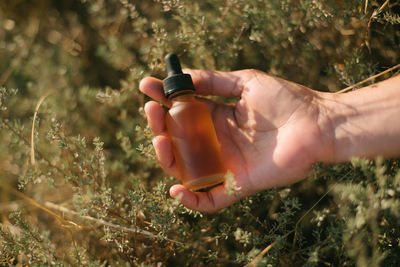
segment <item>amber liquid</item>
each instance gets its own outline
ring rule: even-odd
[[[172,106],[166,116],[166,124],[169,136],[172,142],[173,150],[175,158],[180,174],[179,180],[190,190],[195,190],[209,187],[215,185],[224,181],[224,176],[226,172],[226,168],[223,161],[219,145],[210,113],[206,105],[194,98],[193,94],[186,94],[170,98],[172,102]]]

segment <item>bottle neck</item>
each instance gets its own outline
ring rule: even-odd
[[[168,97],[168,100],[173,101],[171,102],[178,101],[189,100],[194,98],[194,91],[192,90],[180,90],[182,91],[178,91],[172,94]]]

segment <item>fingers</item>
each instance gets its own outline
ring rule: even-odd
[[[247,81],[255,77],[254,71],[219,72],[215,71],[198,70],[187,70],[183,72],[191,74],[196,89],[196,93],[203,95],[214,95],[230,97],[240,97]],[[172,151],[172,145],[168,137],[165,124],[165,114],[163,109],[157,102],[151,101],[145,105],[145,110],[148,120],[149,127],[155,135],[153,143],[156,152],[157,158],[162,168],[169,174],[175,177],[179,177],[178,169]],[[225,194],[225,187],[222,185],[214,188],[207,192],[191,192],[182,185],[173,185],[170,190],[171,197],[175,198],[182,195],[180,202],[185,206],[190,209],[211,213],[231,205],[238,200],[236,197]],[[140,90],[145,94],[157,101],[161,102],[169,108],[171,103],[165,98],[163,90],[162,81],[158,79],[150,77],[145,77],[140,84]],[[211,111],[216,107],[212,101],[203,100],[209,107]]]
[[[156,78],[152,77],[145,77],[145,78],[141,80],[139,87],[140,91],[157,101],[162,102],[165,106],[170,107],[171,105],[170,101],[167,100],[164,94],[163,88],[162,81]]]
[[[153,101],[150,101],[145,104],[144,108],[148,122],[148,124],[151,130],[156,136],[162,134],[166,134],[165,118],[165,114],[163,109],[158,103]]]
[[[172,150],[172,146],[167,134],[165,123],[165,114],[163,109],[158,103],[153,101],[148,101],[144,108],[148,121],[149,126],[151,130],[155,136],[153,140],[153,145],[155,149],[156,155],[160,165],[164,170],[166,172],[171,176],[178,177],[178,171],[177,166],[175,162],[174,157]]]
[[[191,74],[196,89],[196,93],[202,95],[213,95],[229,97],[237,97],[241,96],[244,87],[246,83],[260,73],[260,72],[253,70],[245,70],[230,72],[224,72],[204,70],[186,69],[182,72]],[[162,81],[153,77],[145,77],[140,83],[139,87],[142,92],[155,100],[160,102],[169,107],[171,103],[164,96]]]
[[[241,96],[244,87],[247,82],[255,76],[257,71],[253,70],[245,70],[230,72],[225,72],[205,70],[191,69],[185,69],[184,72],[189,73],[192,77],[197,94],[206,95],[213,95],[229,97],[237,97]]]
[[[170,188],[170,197],[175,198],[180,197],[179,202],[189,209],[196,210],[201,212],[212,213],[231,205],[237,201],[237,197],[230,195],[226,195],[224,184],[214,188],[207,192],[192,192],[182,185],[178,184],[174,185]]]
[[[172,151],[172,146],[170,140],[167,136],[161,135],[157,136],[153,139],[153,145],[155,149],[157,159],[161,167],[165,172],[174,177],[179,177],[179,174],[177,165]]]

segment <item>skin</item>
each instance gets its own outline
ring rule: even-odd
[[[347,94],[320,93],[298,84],[281,79],[256,70],[244,70],[232,72],[222,72],[202,70],[185,70],[184,72],[191,74],[197,94],[240,98],[235,104],[222,104],[201,98],[208,106],[211,113],[225,163],[234,176],[236,183],[240,188],[240,196],[245,197],[269,188],[286,186],[304,179],[315,162],[327,162],[334,163],[348,160],[352,157],[398,156],[400,151],[400,76]],[[162,81],[152,77],[145,77],[140,84],[140,90],[156,101],[146,102],[145,109],[149,126],[155,136],[153,142],[160,166],[171,176],[178,177],[178,172],[165,126],[165,113],[159,102],[168,107],[172,104],[164,97]],[[238,197],[226,194],[225,185],[221,185],[206,192],[191,192],[182,185],[178,184],[170,188],[170,196],[177,199],[187,208],[204,212],[215,212],[236,202]]]

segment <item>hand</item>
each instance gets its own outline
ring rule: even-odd
[[[198,95],[211,95],[240,98],[234,105],[217,103],[209,100],[203,99],[208,106],[212,115],[217,135],[227,167],[233,174],[242,197],[247,196],[268,188],[288,185],[298,181],[305,177],[314,163],[332,156],[332,147],[329,143],[329,138],[324,136],[322,128],[328,124],[324,119],[322,106],[320,100],[323,94],[309,89],[303,86],[270,76],[260,71],[252,70],[246,70],[231,72],[220,72],[200,70],[184,70],[191,75]],[[173,154],[171,144],[166,131],[165,120],[165,114],[162,107],[156,101],[151,101],[145,104],[145,110],[150,128],[155,136],[153,142],[158,160],[161,166],[168,174],[177,177],[178,173]],[[225,194],[225,186],[221,185],[212,189],[208,192],[191,192],[182,185],[177,184],[170,188],[170,195],[174,198],[181,194],[180,202],[187,208],[204,212],[213,212],[233,204],[238,198]],[[162,102],[165,106],[170,106],[169,101],[164,97],[162,81],[151,77],[146,77],[141,81],[140,90],[155,100]]]

